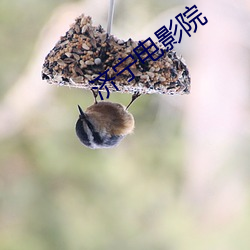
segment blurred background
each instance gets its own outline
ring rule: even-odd
[[[74,126],[78,117],[77,104],[85,108],[93,103],[91,91],[49,85],[41,79],[41,70],[44,58],[78,15],[82,13],[92,16],[95,25],[100,24],[106,28],[109,0],[72,1],[68,0],[1,0],[0,5],[0,213],[0,250],[108,250],[113,249],[128,250],[223,250],[250,250],[250,91],[249,87],[250,47],[250,0],[244,0],[198,0],[194,2],[181,0],[138,0],[116,1],[113,34],[122,39],[132,38],[136,40],[150,37],[155,39],[154,32],[164,24],[168,27],[169,20],[185,10],[185,6],[196,4],[199,10],[209,20],[205,26],[198,25],[197,33],[189,37],[184,34],[182,42],[174,47],[177,52],[183,56],[189,68],[192,80],[191,94],[186,96],[171,96],[149,95],[140,97],[130,109],[136,120],[135,134],[129,136],[115,149],[91,150],[82,146],[75,135]],[[127,105],[131,95],[114,93],[109,100]]]

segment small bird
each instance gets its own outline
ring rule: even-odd
[[[95,103],[86,109],[85,113],[79,105],[78,106],[79,112],[80,114],[75,127],[77,136],[83,144],[87,147],[92,149],[105,148],[110,148],[118,145],[121,140],[127,135],[133,132],[134,126],[134,119],[131,113],[130,114],[127,110],[129,107],[140,94],[138,92],[133,95],[131,101],[127,107],[124,106],[118,103],[106,102],[107,101],[98,102],[96,101],[97,94],[92,90],[95,99]]]

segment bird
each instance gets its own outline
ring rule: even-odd
[[[84,112],[78,104],[79,116],[75,126],[76,134],[82,144],[87,147],[93,149],[107,148],[111,148],[117,146],[121,141],[125,137],[133,132],[135,124],[134,118],[132,114],[128,110],[131,104],[140,96],[139,91],[133,94],[131,102],[126,107],[121,104],[112,102],[106,101],[97,102],[97,93],[92,90],[93,95],[95,100],[94,104],[87,108]]]

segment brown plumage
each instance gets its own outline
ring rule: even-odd
[[[126,108],[122,105],[117,103],[107,102],[96,102],[96,96],[97,96],[95,92],[93,92],[95,100],[95,103],[91,106],[87,108],[85,113],[78,104],[79,113],[79,117],[76,124],[76,133],[80,141],[86,146],[92,149],[103,148],[110,148],[118,145],[122,139],[133,131],[134,127],[134,119],[132,115],[126,110],[131,104],[140,94],[134,94],[130,103]]]
[[[132,133],[134,128],[134,120],[133,116],[129,113],[123,105],[117,103],[105,102],[100,102],[95,104],[94,104],[86,109],[85,113],[86,115],[89,119],[92,124],[93,124],[97,131],[101,132],[106,132],[111,135],[126,135]]]

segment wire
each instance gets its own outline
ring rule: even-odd
[[[115,4],[115,0],[110,0],[110,4],[109,8],[108,17],[107,32],[109,34],[111,34],[113,20],[114,10]]]

